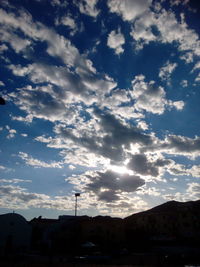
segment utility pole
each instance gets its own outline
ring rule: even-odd
[[[75,193],[75,218],[77,215],[77,197],[81,196],[80,195],[80,193]]]

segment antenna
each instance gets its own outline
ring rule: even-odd
[[[80,195],[80,193],[75,193],[75,216],[77,216],[77,197],[81,196]]]

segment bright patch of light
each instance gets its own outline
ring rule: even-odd
[[[109,165],[108,168],[108,169],[121,174],[125,174],[125,173],[130,175],[134,174],[132,173],[134,172],[128,169],[124,166]]]

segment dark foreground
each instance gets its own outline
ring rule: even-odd
[[[41,255],[34,253],[20,253],[12,254],[1,257],[0,266],[4,267],[11,266],[27,267],[42,266],[56,266],[60,267],[69,266],[69,267],[76,266],[83,266],[87,267],[92,266],[128,266],[180,266],[191,267],[196,266],[200,267],[200,248],[194,247],[163,247],[152,247],[150,252],[130,252],[127,250],[118,251],[114,251],[111,253],[103,254],[99,252],[90,253],[86,254],[68,255],[58,255],[53,254],[45,255]]]
[[[47,219],[40,216],[28,222],[21,215],[14,213],[0,215],[0,266],[87,266],[186,266],[184,267],[200,266],[200,200],[197,201],[184,203],[172,201],[156,207],[150,210],[129,216],[123,219],[104,216],[89,217],[87,216],[61,216],[57,219]]]

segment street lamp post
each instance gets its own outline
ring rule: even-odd
[[[77,197],[81,196],[80,195],[80,193],[75,193],[75,216],[77,216]]]

